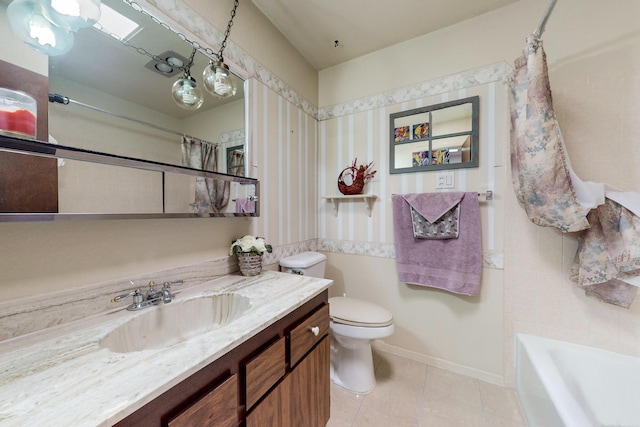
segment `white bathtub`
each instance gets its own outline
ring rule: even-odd
[[[516,360],[517,390],[519,399],[530,427],[547,427],[564,426],[568,427],[613,426],[636,427],[640,426],[640,359],[600,349],[530,335],[516,334]]]

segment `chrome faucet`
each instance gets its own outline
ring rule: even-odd
[[[171,291],[171,286],[183,284],[183,281],[168,282],[164,282],[162,289],[156,289],[154,280],[148,283],[149,288],[144,296],[140,288],[125,294],[114,297],[110,302],[118,302],[131,296],[133,297],[133,302],[127,308],[127,310],[134,311],[162,303],[169,303],[176,297]]]

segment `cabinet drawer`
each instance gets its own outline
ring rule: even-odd
[[[246,409],[249,410],[278,380],[283,377],[286,371],[285,338],[283,337],[245,364],[246,372]]]
[[[310,349],[328,333],[329,329],[329,304],[324,304],[299,325],[290,331],[290,366],[293,367],[304,355]]]
[[[232,375],[231,377],[194,403],[188,408],[168,423],[168,427],[230,427],[238,425],[238,375]]]

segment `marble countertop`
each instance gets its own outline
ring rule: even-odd
[[[133,312],[124,309],[83,319],[0,342],[0,426],[39,425],[107,426],[116,423],[172,387],[302,305],[330,286],[330,280],[287,274],[264,270],[259,276],[251,277],[228,275],[186,289],[174,288],[177,302],[182,298],[233,292],[248,297],[252,305],[243,316],[229,324],[169,347],[125,353],[115,353],[99,346],[100,341],[114,329],[134,317],[159,308],[155,307]]]

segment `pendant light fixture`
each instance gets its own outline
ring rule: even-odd
[[[223,56],[223,52],[226,47],[227,42],[239,2],[235,0],[231,14],[231,18],[225,32],[223,41],[217,54],[217,60],[211,60],[209,64],[205,69],[203,73],[203,83],[206,90],[213,95],[222,98],[233,97],[237,91],[237,85],[235,77],[231,73],[228,66],[224,63]]]
[[[93,25],[100,18],[100,0],[13,0],[7,7],[7,17],[12,30],[21,41],[38,51],[51,56],[66,54],[72,47],[74,40],[73,33],[80,28]]]
[[[183,76],[175,82],[172,87],[172,96],[177,105],[181,108],[188,110],[196,110],[200,108],[204,101],[203,91],[197,86],[196,80],[190,75],[190,69],[197,49],[194,48],[188,63],[184,68]]]

